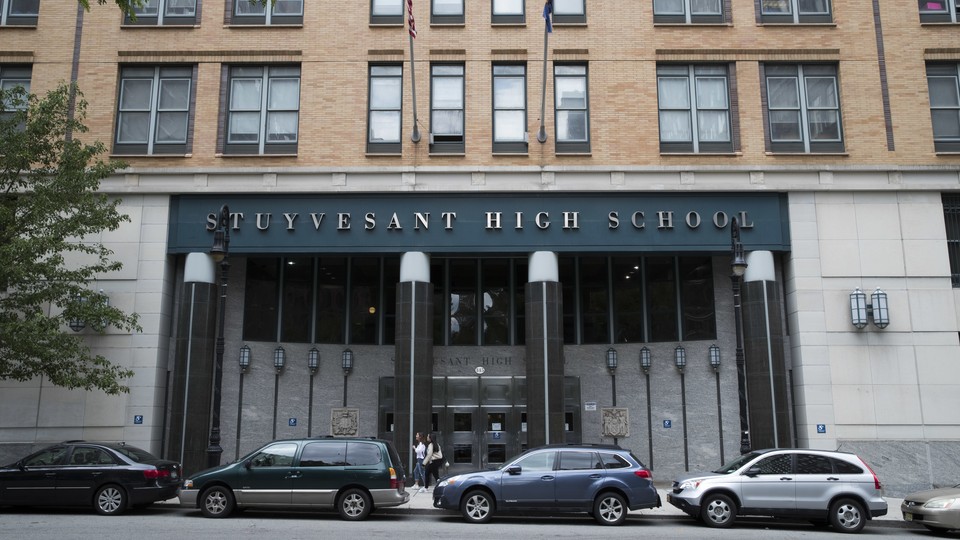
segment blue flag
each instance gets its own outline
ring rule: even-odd
[[[551,17],[553,10],[553,0],[547,0],[545,4],[543,12],[543,16],[545,20],[546,28],[547,33],[552,33],[552,26]]]

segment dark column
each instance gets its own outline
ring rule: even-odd
[[[401,455],[408,476],[412,476],[411,421],[414,433],[431,431],[433,359],[433,284],[428,282],[409,281],[399,283],[397,290],[394,390],[394,443]],[[413,369],[413,415],[411,419],[410,412],[411,398],[410,394],[411,362]]]
[[[776,281],[761,280],[743,283],[743,326],[747,379],[747,393],[749,397],[749,419],[751,442],[754,449],[777,447],[792,447],[792,442],[784,345],[783,314],[783,299]]]
[[[564,372],[562,320],[562,288],[560,282],[528,282],[525,287],[526,350],[527,402],[527,427],[528,447],[533,447],[545,444],[564,442]]]

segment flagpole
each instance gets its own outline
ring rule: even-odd
[[[543,70],[540,120],[540,124],[536,139],[541,143],[545,143],[547,139],[544,122],[545,114],[545,100],[547,73],[547,63],[549,27],[550,23],[548,18],[544,26]],[[544,14],[546,19],[547,13],[545,12]],[[552,9],[550,14],[552,17]]]
[[[418,123],[416,91],[415,76],[414,49],[414,37],[416,32],[412,9],[412,0],[407,0],[408,16],[408,29],[410,48],[410,66],[412,90],[413,125],[413,129],[411,137],[412,142],[418,143],[421,139]]]

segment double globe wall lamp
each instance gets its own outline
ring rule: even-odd
[[[875,326],[881,329],[885,328],[889,325],[889,321],[888,299],[887,294],[878,287],[871,295],[871,303],[867,304],[867,295],[858,287],[849,295],[850,303],[851,321],[854,326],[859,329],[863,329],[867,326],[869,317],[873,317],[873,322]]]

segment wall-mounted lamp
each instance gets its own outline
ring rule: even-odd
[[[69,326],[74,332],[79,332],[85,328],[86,324],[84,320],[78,317],[74,317],[69,320]],[[82,304],[85,300],[85,299],[82,295],[78,293],[76,298],[78,304]]]
[[[281,372],[285,364],[285,351],[282,346],[278,346],[274,352],[274,365],[278,374]]]
[[[91,327],[98,332],[102,332],[106,328],[108,321],[105,319],[98,319],[91,322]],[[103,308],[109,307],[110,303],[109,297],[105,294],[103,289],[100,289],[97,298],[97,300]]]
[[[643,347],[640,351],[639,358],[641,367],[644,373],[648,374],[651,367],[651,355],[650,351],[647,347]]]
[[[241,372],[245,372],[250,365],[251,351],[247,345],[243,345],[239,351],[239,356],[238,361]]]
[[[345,349],[342,354],[342,367],[345,375],[349,375],[352,371],[353,367],[353,352],[349,349]]]
[[[686,356],[685,349],[681,346],[677,346],[675,350],[675,364],[677,368],[682,373],[686,365]]]
[[[314,375],[318,369],[319,365],[319,352],[315,347],[308,351],[307,359],[308,367],[312,375]]]
[[[648,465],[652,470],[653,467],[653,451],[652,428],[652,414],[650,390],[650,370],[652,363],[651,352],[645,345],[639,352],[640,365],[645,375],[647,413],[648,441],[649,456]]]
[[[858,287],[849,295],[850,303],[851,321],[853,325],[859,329],[866,327],[868,323],[868,318],[872,316],[874,325],[881,329],[886,328],[889,324],[889,315],[887,294],[878,287],[871,295],[871,304],[867,303],[866,294]]]
[[[715,371],[719,371],[721,363],[721,355],[720,348],[714,344],[709,347],[709,361],[711,366]]]
[[[613,373],[617,369],[618,361],[617,356],[617,352],[614,348],[609,348],[606,352],[606,367]]]

